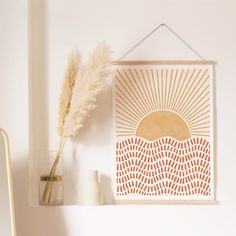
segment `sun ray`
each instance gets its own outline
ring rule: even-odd
[[[193,100],[196,95],[200,91],[201,87],[205,85],[205,81],[206,82],[208,78],[204,81],[201,80],[203,80],[205,75],[207,71],[208,70],[206,70],[199,80],[196,83],[194,87],[188,97],[185,101],[186,102],[182,104],[178,112],[181,114],[186,108],[187,107],[189,107],[190,102]],[[201,85],[200,86],[200,87],[197,86]]]
[[[191,135],[196,136],[209,137],[211,135],[207,134],[204,134],[194,133]]]
[[[203,129],[207,129],[207,132],[209,132],[209,130],[210,126],[202,126],[201,128],[201,126],[197,128],[193,128],[192,127],[191,132],[205,130]]]
[[[128,81],[131,81],[126,73],[125,75],[127,79],[125,79],[122,75],[120,71],[119,74],[119,75],[121,79],[117,78],[117,82],[118,81],[120,86],[121,86],[124,91],[125,89],[126,94],[128,94],[131,99],[138,105],[136,106],[140,106],[140,111],[141,110],[142,110],[141,114],[145,114],[145,110],[144,112],[142,106],[141,107],[140,104],[144,104],[146,103],[142,103],[138,102],[140,98],[138,95],[137,97],[138,93],[135,93],[129,84]],[[134,98],[131,96],[133,96],[137,99],[132,99]]]
[[[139,117],[143,117],[138,113],[136,112],[138,111],[134,111],[130,105],[129,107],[130,103],[132,106],[132,103],[128,102],[126,102],[128,101],[124,99],[128,97],[124,96],[125,97],[121,96],[118,92],[117,94],[117,97],[116,99],[117,103],[118,103],[125,107],[129,113],[130,113],[136,116],[138,120],[139,119],[141,118]],[[137,114],[134,114],[135,113]]]
[[[180,114],[184,114],[182,115],[184,116],[197,105],[208,96],[209,96],[209,84],[198,96],[196,100],[195,100],[185,108],[185,110]],[[205,95],[202,97],[200,96]]]
[[[143,117],[141,115],[132,109],[131,108],[129,105],[130,104],[125,102],[127,101],[122,97],[123,96],[117,95],[117,99],[116,100],[117,104],[120,104],[116,106],[118,107],[116,108],[122,109],[122,107],[125,108],[126,113],[130,114],[131,115],[132,113],[133,117],[134,117],[138,120],[141,118],[139,117]]]
[[[199,75],[202,71],[201,68],[200,71],[199,69],[197,73],[194,78],[194,79],[191,80],[191,84],[188,86],[188,89],[185,95],[187,96],[184,96],[180,103],[180,107],[175,111],[179,113],[179,111],[184,104],[185,106],[185,104],[189,99],[190,95],[191,97],[192,90],[196,80],[198,79]]]
[[[206,112],[202,113],[195,117],[193,117],[193,118],[188,120],[188,123],[191,123],[193,121],[198,120],[199,117],[203,117],[204,115],[209,114],[210,111],[208,109]]]
[[[138,82],[139,82],[138,86],[140,86],[140,90],[142,94],[142,96],[144,96],[146,103],[147,106],[149,111],[150,111],[152,110],[150,106],[150,104],[148,100],[147,93],[146,95],[146,90],[145,90],[143,85],[142,80],[136,69],[134,71],[137,77]],[[137,83],[136,79],[135,82]]]
[[[126,114],[127,114],[131,117],[135,119],[137,121],[139,121],[140,117],[135,114],[135,111],[134,111],[128,107],[126,106],[128,105],[126,105],[119,100],[117,100],[117,110],[120,111],[126,112]]]
[[[123,71],[124,75],[125,73],[126,78],[128,78],[127,80],[123,80],[124,82],[123,87],[127,87],[126,91],[129,93],[130,91],[130,95],[135,102],[135,105],[136,103],[139,109],[139,112],[141,109],[141,113],[143,116],[146,112],[145,107],[142,105],[144,104],[143,101],[140,96],[138,92],[136,91],[134,86],[132,86],[131,80],[126,72],[127,71]],[[136,98],[134,99],[133,99],[133,95]],[[121,84],[123,83],[121,82],[120,82]],[[134,91],[133,89],[134,87]]]
[[[141,103],[145,112],[146,113],[150,112],[149,111],[148,107],[146,105],[146,101],[139,86],[137,86],[136,78],[134,76],[132,71],[130,70],[128,70],[132,78],[131,80],[130,78],[130,83],[133,87],[137,95],[140,99],[140,103]]]
[[[143,92],[144,90],[144,94],[147,100],[148,108],[149,106],[149,111],[153,110],[150,98],[150,94],[149,94],[146,82],[146,79],[143,73],[143,70],[142,69],[138,69],[140,70],[136,72],[139,74],[139,78],[140,86],[142,90]]]
[[[201,131],[197,131],[192,134],[190,135],[194,136],[203,137],[201,136],[205,135],[209,136],[211,134]]]
[[[135,123],[139,122],[137,120],[133,118],[128,114],[125,115],[124,112],[125,114],[125,110],[121,110],[121,111],[117,109],[116,112],[116,113],[125,117],[129,120],[133,121]]]
[[[210,118],[209,114],[208,116],[202,118],[193,122],[189,123],[190,126],[196,124],[201,121],[204,121],[210,119]]]
[[[197,127],[201,125],[205,125],[210,123],[210,121],[206,121],[208,122],[198,123],[194,125],[189,125],[190,127],[190,129]]]
[[[170,79],[169,88],[168,86],[169,90],[168,88],[167,101],[167,103],[166,106],[168,110],[169,105],[170,93],[172,85],[172,79],[173,73],[173,69],[171,69]]]
[[[136,126],[136,122],[135,122],[131,120],[126,116],[122,114],[120,115],[116,115],[116,119],[119,120],[121,120],[127,123],[127,124],[134,125],[135,124]]]
[[[124,133],[122,134],[118,133],[117,136],[122,137],[131,136],[135,134],[132,133]]]
[[[162,109],[162,103],[161,88],[161,82],[159,74],[159,70],[157,68],[156,71],[157,80],[158,88],[158,96],[160,105],[160,109]]]
[[[132,124],[126,122],[118,121],[115,123],[120,126],[127,127],[129,128],[136,129],[136,126]]]
[[[147,80],[149,85],[149,89],[151,94],[151,98],[153,106],[153,110],[157,109],[156,105],[155,104],[155,100],[153,88],[154,87],[152,81],[151,83],[151,78],[149,74],[149,70],[147,68],[146,70],[147,77],[148,79]]]
[[[138,91],[136,90],[140,88],[138,86],[133,84],[133,80],[134,81],[137,79],[133,76],[132,72],[130,73],[131,79],[128,74],[124,72],[126,77],[129,79],[123,81],[125,82],[120,84],[122,85],[122,86],[130,88],[130,95],[135,102],[136,102],[144,114],[148,112],[149,110],[149,108],[147,107],[145,98],[142,95],[140,90]],[[134,99],[133,99],[133,95],[136,98]]]
[[[162,98],[161,109],[165,108],[164,107],[164,91],[163,93],[164,89],[163,86],[164,88],[164,81],[163,83],[164,78],[163,73],[163,69],[161,69],[161,96]]]
[[[210,106],[211,105],[207,102],[209,101],[208,99],[206,100],[197,107],[193,112],[189,112],[189,114],[185,116],[186,121],[187,120],[190,120],[198,114],[203,111],[209,108]],[[207,103],[206,105],[204,104]]]
[[[136,125],[125,122],[125,123],[118,120],[116,122],[117,124],[129,127],[136,129]]]
[[[119,126],[117,125],[118,130],[119,129],[121,129],[125,128],[127,130],[134,132],[136,130],[125,126]]]
[[[154,77],[154,72],[152,68],[151,70],[151,76],[154,89],[154,95],[155,105],[156,109],[160,109],[160,105],[159,105],[157,92],[156,79]]]
[[[181,71],[181,73],[178,79],[177,87],[175,88],[175,92],[173,96],[173,103],[171,107],[170,108],[172,111],[173,109],[173,104],[174,106],[176,99],[177,94],[178,96],[179,88],[181,80],[184,70],[183,68]]]
[[[189,78],[187,80],[187,84],[185,84],[183,91],[179,97],[180,97],[178,101],[178,103],[176,103],[176,107],[174,108],[177,113],[178,113],[180,107],[182,103],[185,98],[186,92],[189,87],[189,85],[192,80],[194,74],[196,70],[197,69],[194,69],[191,74]],[[186,76],[185,78],[187,78]]]
[[[173,108],[172,109],[176,111],[176,107],[179,103],[179,99],[182,92],[182,90],[184,86],[187,79],[187,77],[189,73],[189,69],[188,69],[184,77],[183,81],[181,81],[181,86],[177,96],[173,105]]]
[[[203,81],[201,80],[205,77],[203,75],[199,80],[194,88],[191,92],[192,94],[188,101],[184,103],[186,104],[182,104],[182,105],[179,111],[177,112],[182,113],[184,113],[185,109],[189,108],[188,107],[192,108],[191,107],[190,105],[192,101],[197,101],[197,99],[198,98],[200,97],[198,96],[197,95],[200,94],[198,93],[203,94],[204,91],[209,88],[209,84],[207,84],[207,87],[206,85],[206,81],[207,81],[209,77],[208,77]],[[206,86],[205,88],[202,92],[202,90],[204,86],[205,86]],[[196,98],[196,96],[198,97]]]
[[[167,99],[167,95],[168,81],[168,69],[166,69],[165,72],[166,72],[165,75],[165,81],[164,85],[165,85],[164,100],[164,107],[168,107],[166,105]]]
[[[129,95],[130,99],[128,99],[128,101],[132,100],[135,108],[137,108],[138,111],[140,116],[141,117],[145,115],[145,111],[142,106],[143,105],[139,105],[143,103],[138,102],[139,100],[138,98],[131,88],[126,81],[128,80],[123,79],[124,85],[117,77],[117,81],[119,81],[120,85],[121,85],[123,90]],[[133,96],[137,99],[132,99],[134,98],[131,96]]]
[[[173,97],[176,82],[178,73],[179,70],[177,68],[175,71],[174,81],[171,89],[171,94],[169,103],[167,108],[169,109],[167,110],[171,110],[173,99],[174,95]]]
[[[148,81],[150,80],[148,72],[147,74],[146,72],[147,76],[145,76],[144,71],[146,70],[140,70],[140,72],[141,72],[144,83],[144,87],[148,97],[148,100],[152,109],[150,110],[154,110],[155,108],[155,104],[154,106],[152,95],[150,91],[151,89],[148,85]]]
[[[206,100],[207,100],[207,97],[209,97],[209,90],[197,103],[197,105],[196,103],[194,107],[199,107],[199,103],[200,104],[204,105]],[[184,116],[185,116],[190,113],[191,109],[190,108],[188,109],[183,113],[181,114]]]
[[[198,111],[197,113],[192,115],[188,117],[186,115],[185,119],[189,121],[193,119],[195,117],[196,117],[197,114],[201,114],[201,112],[206,110],[206,112],[210,112],[209,108],[210,106],[210,104],[207,104],[206,106],[199,110]]]

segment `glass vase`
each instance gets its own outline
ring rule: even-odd
[[[63,178],[62,174],[63,170],[62,165],[63,154],[57,155],[59,154],[55,151],[51,151],[47,152],[41,153],[40,157],[39,170],[39,204],[42,205],[54,206],[57,205],[63,205]]]

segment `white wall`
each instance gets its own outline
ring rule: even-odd
[[[27,49],[27,16],[26,1],[0,0],[0,26],[1,32],[0,43],[0,98],[0,125],[9,132],[12,146],[17,229],[19,236],[38,236],[47,235],[52,236],[120,235],[187,236],[236,235],[234,221],[236,190],[234,180],[236,179],[234,149],[234,140],[236,111],[234,105],[236,84],[234,75],[236,48],[236,30],[233,25],[236,20],[235,10],[236,4],[233,0],[168,0],[164,1],[104,0],[94,1],[86,0],[34,0],[30,6],[30,76],[29,85],[30,109],[28,113]],[[118,57],[135,42],[161,22],[167,23],[207,59],[217,60],[216,72],[217,140],[216,144],[218,172],[217,198],[219,205],[206,206],[202,205],[176,205],[122,206],[108,205],[100,207],[67,206],[54,208],[28,207],[28,184],[27,157],[28,149],[55,148],[57,139],[56,132],[56,122],[57,97],[64,71],[66,57],[71,48],[78,47],[84,56],[100,41],[104,39],[111,43],[116,53],[113,57]],[[70,171],[73,163],[73,175],[66,175],[73,180],[74,185],[68,187],[67,203],[78,203],[81,189],[76,177],[78,173],[90,168],[99,168],[108,178],[111,173],[111,150],[110,146],[111,130],[111,94],[108,90],[99,102],[101,108],[93,113],[94,119],[89,120],[87,130],[83,131],[79,139],[78,158],[74,160],[68,158],[67,167]],[[155,35],[129,57],[144,59],[191,59],[196,57],[165,31]],[[30,122],[31,136],[28,145],[28,120]],[[107,190],[106,198],[108,203],[111,198]],[[74,187],[76,195],[70,195]]]
[[[0,0],[0,96],[0,126],[6,130],[9,135],[12,159],[13,169],[14,193],[16,216],[16,224],[19,235],[28,235],[28,226],[27,226],[29,207],[28,206],[28,126],[28,97],[27,48],[27,2],[23,0],[18,1],[10,0]]]

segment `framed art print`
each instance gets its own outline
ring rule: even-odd
[[[214,200],[214,174],[213,103],[213,61],[120,61],[115,63],[114,88],[114,110],[113,115],[115,131],[115,169],[114,173],[115,185],[115,199],[117,203],[139,202],[143,203],[167,201],[197,201]]]

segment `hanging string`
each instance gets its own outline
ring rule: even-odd
[[[123,59],[136,48],[152,35],[154,33],[162,27],[164,27],[171,33],[180,41],[186,46],[196,55],[202,60],[205,60],[204,57],[203,57],[195,50],[181,37],[173,30],[167,25],[163,23],[162,23],[154,29],[139,41],[126,52],[117,60],[121,60]]]

